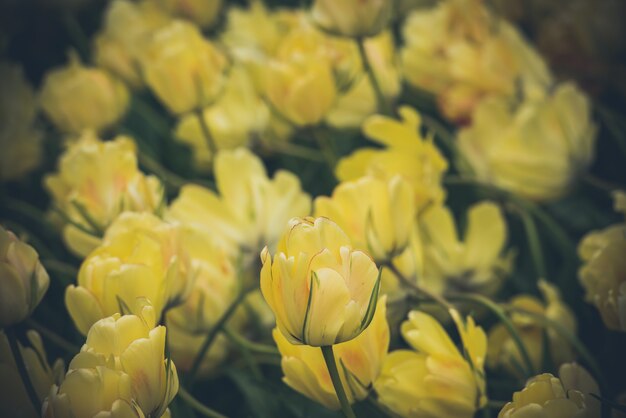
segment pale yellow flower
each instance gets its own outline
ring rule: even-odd
[[[102,69],[82,66],[76,55],[71,54],[69,63],[63,67],[54,69],[47,73],[43,81],[40,96],[41,107],[46,115],[61,132],[72,134],[79,134],[84,130],[100,131],[111,126],[120,120],[125,113],[129,103],[129,93],[125,85],[119,80]]]
[[[42,133],[33,126],[37,110],[34,90],[25,78],[22,70],[18,65],[7,62],[0,62],[0,107],[0,160],[0,182],[18,179],[34,169],[40,162],[42,155]]]
[[[552,78],[543,59],[512,25],[492,14],[481,0],[464,1],[456,0],[445,0],[432,7],[416,10],[410,14],[403,28],[405,46],[402,52],[402,58],[405,76],[410,84],[434,94],[442,111],[449,119],[460,122],[469,120],[475,106],[486,96],[494,95],[513,97],[520,85],[527,91],[542,90],[550,85]]]
[[[311,11],[313,20],[323,29],[338,35],[356,38],[373,36],[379,33],[391,23],[393,8],[393,2],[386,0],[346,0],[342,1],[328,0],[316,0]]]
[[[483,330],[475,325],[471,317],[467,318],[466,324],[461,324],[457,313],[462,341],[471,363],[463,356],[442,327],[434,318],[422,312],[412,310],[409,314],[409,319],[402,324],[401,331],[405,339],[414,350],[398,350],[390,353],[385,361],[381,375],[374,385],[381,403],[402,417],[433,418],[439,417],[472,418],[477,409],[486,404],[483,363],[486,350],[486,338]]]
[[[575,359],[575,352],[569,342],[552,328],[544,325],[536,319],[521,313],[514,313],[511,318],[516,331],[520,335],[529,355],[534,370],[541,370],[544,359],[544,348],[547,346],[551,360],[557,366]],[[508,302],[511,307],[520,308],[558,323],[571,334],[575,335],[577,330],[576,318],[570,308],[561,300],[558,288],[544,281],[540,281],[539,285],[544,301],[529,295],[517,295]],[[501,368],[511,374],[518,376],[524,376],[523,359],[509,332],[503,324],[497,324],[488,333],[489,345],[487,356],[488,365],[492,368]]]
[[[448,163],[433,143],[432,138],[424,138],[420,133],[420,118],[418,113],[412,108],[405,106],[397,109],[402,120],[398,121],[384,116],[376,115],[369,117],[365,122],[363,129],[364,134],[369,138],[386,147],[382,149],[363,147],[340,161],[336,169],[336,175],[342,181],[357,179],[365,175],[388,180],[396,175],[401,175],[411,184],[414,190],[417,210],[421,211],[429,205],[443,201],[445,193],[441,184],[442,176],[448,167]]]
[[[388,181],[368,177],[364,177],[358,180],[344,182],[338,185],[333,192],[332,197],[318,197],[315,201],[315,216],[325,216],[336,222],[350,238],[354,248],[367,251],[378,264],[383,263],[404,250],[408,244],[410,236],[415,220],[415,209],[413,191],[410,184],[401,177],[397,176]]]
[[[171,113],[180,114],[201,108],[213,102],[222,89],[225,79],[224,71],[227,64],[226,58],[210,41],[204,38],[197,27],[190,23],[175,20],[153,33],[145,48],[141,58],[141,66],[146,83],[164,105]]]
[[[66,244],[73,253],[84,257],[100,243],[100,237],[106,229],[123,211],[145,212],[158,212],[163,202],[163,186],[156,177],[144,175],[138,168],[135,143],[128,137],[118,136],[112,141],[102,142],[90,133],[86,133],[76,142],[71,144],[60,158],[58,173],[46,176],[43,183],[53,199],[53,209],[61,212],[64,223],[62,235]]]
[[[539,201],[558,198],[566,194],[576,181],[579,174],[584,172],[593,159],[596,134],[596,127],[591,118],[591,106],[588,97],[574,85],[567,83],[558,86],[555,90],[540,97],[532,98],[526,97],[518,106],[512,106],[508,100],[500,98],[488,98],[478,106],[473,116],[473,124],[459,133],[458,146],[479,181],[491,184],[533,200]]]
[[[49,275],[39,260],[39,256],[33,247],[20,240],[11,232],[0,226],[0,329],[17,324],[27,318],[39,304],[49,287]]]
[[[317,346],[327,346],[351,340],[360,334],[368,325],[374,313],[378,295],[379,273],[374,261],[364,252],[352,249],[350,240],[336,224],[327,218],[293,218],[273,257],[266,248],[262,251],[261,288],[264,297],[276,316],[277,327],[290,343]]]
[[[143,85],[142,75],[140,71],[139,58],[152,33],[169,22],[170,18],[152,2],[148,1],[134,2],[126,0],[114,0],[109,5],[105,13],[103,27],[94,40],[94,58],[97,65],[107,69],[121,78],[133,87],[139,87]]]
[[[8,340],[4,332],[0,331],[0,385],[3,389],[0,393],[0,416],[13,417],[33,418],[41,416],[32,404],[17,368],[13,354],[10,348]],[[52,384],[60,384],[65,373],[64,362],[59,358],[51,367],[48,362],[45,349],[40,336],[37,332],[31,330],[26,333],[30,345],[25,347],[18,343],[19,348],[23,357],[27,372],[39,401],[44,400]]]
[[[270,115],[269,109],[256,90],[253,81],[247,71],[241,66],[235,65],[229,72],[229,77],[223,92],[214,104],[203,110],[204,121],[211,137],[207,138],[200,121],[199,116],[195,114],[189,114],[182,117],[175,129],[174,138],[179,141],[187,144],[192,148],[194,164],[199,171],[206,172],[212,170],[213,153],[209,145],[210,140],[217,150],[226,149],[232,149],[252,144],[256,136],[265,130],[269,123]]]
[[[383,362],[387,354],[390,339],[389,328],[386,317],[386,299],[384,296],[378,300],[376,311],[371,323],[360,335],[349,341],[333,346],[334,353],[341,381],[349,401],[353,403],[366,397],[371,389],[373,383],[379,376]],[[276,327],[272,334],[282,356],[281,365],[284,375],[283,380],[288,386],[330,409],[337,410],[341,408],[320,348],[303,345],[292,345]]]
[[[149,304],[159,318],[164,309],[175,306],[183,302],[191,289],[196,274],[195,267],[181,242],[181,231],[178,225],[167,223],[148,213],[139,214],[127,212],[121,215],[108,229],[102,244],[87,257],[79,270],[77,286],[72,285],[67,288],[65,298],[67,308],[79,331],[86,334],[92,324],[102,318],[116,313],[129,314],[139,314]]]
[[[281,170],[277,171],[272,179],[269,178],[261,160],[244,147],[231,151],[220,151],[215,160],[214,173],[219,194],[199,186],[189,185],[182,188],[178,198],[172,203],[168,211],[168,217],[213,235],[222,241],[220,245],[231,247],[235,245],[247,252],[257,253],[265,244],[271,248],[275,246],[289,219],[296,216],[305,216],[309,214],[311,202],[309,196],[301,190],[299,179],[292,173]]]
[[[221,0],[152,0],[169,13],[189,20],[195,23],[200,27],[204,29],[208,28],[215,24],[220,13],[223,1]]]

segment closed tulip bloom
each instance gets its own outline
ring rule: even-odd
[[[511,319],[517,332],[521,337],[529,355],[534,370],[540,370],[544,361],[544,353],[546,348],[552,361],[556,366],[575,359],[575,354],[571,344],[553,329],[547,327],[535,319],[523,314],[513,314]],[[535,314],[544,316],[549,319],[558,323],[569,332],[575,335],[577,330],[576,318],[570,308],[561,300],[560,295],[556,287],[544,281],[539,281],[539,287],[544,300],[528,295],[520,295],[513,298],[509,303],[513,307],[520,308]],[[509,332],[503,324],[497,324],[488,333],[489,347],[487,358],[488,363],[491,368],[501,368],[513,375],[522,377],[525,373],[519,366],[524,364],[520,353]]]
[[[322,216],[330,218],[338,224],[350,238],[355,248],[367,251],[378,264],[383,263],[404,250],[408,243],[415,219],[415,213],[413,191],[410,184],[401,177],[397,175],[388,182],[371,177],[365,177],[355,181],[346,181],[337,186],[333,192],[332,197],[318,197],[315,201],[315,216]]]
[[[204,29],[211,27],[216,21],[222,6],[223,0],[155,0],[156,3],[170,14],[187,19],[195,23],[200,27]]]
[[[357,38],[373,36],[379,33],[391,23],[393,8],[393,2],[386,0],[368,0],[364,1],[352,0],[335,1],[331,0],[316,0],[313,5],[312,15],[313,20],[321,27],[325,30],[338,35]]]
[[[215,160],[214,174],[219,194],[199,186],[189,185],[183,187],[179,196],[171,205],[168,211],[168,218],[207,232],[222,240],[219,244],[228,247],[236,246],[247,252],[258,252],[265,244],[272,248],[276,245],[285,225],[292,217],[309,215],[311,203],[310,196],[302,191],[298,178],[288,171],[278,170],[272,179],[269,178],[261,160],[244,147],[231,151],[220,151]]]
[[[475,325],[473,320],[469,316],[465,325],[458,323],[465,351],[471,360],[471,365],[454,344],[441,325],[432,317],[422,312],[413,311],[409,313],[409,320],[404,322],[401,328],[402,334],[413,350],[398,350],[391,353],[386,358],[381,375],[374,385],[380,402],[402,417],[429,418],[444,417],[472,418],[477,409],[486,404],[483,362],[486,350],[486,338],[483,330]]]
[[[337,224],[326,218],[294,218],[289,223],[289,228],[283,236],[273,257],[267,248],[262,251],[261,288],[264,297],[276,317],[277,326],[289,343],[316,346],[328,346],[348,341],[356,337],[367,327],[373,316],[378,295],[379,273],[375,263],[366,253],[352,249],[350,240]]]
[[[350,404],[366,398],[379,374],[389,346],[389,327],[386,317],[386,299],[383,295],[378,301],[375,315],[371,323],[360,335],[349,341],[333,346],[336,363],[343,365],[339,369],[340,377]],[[334,389],[321,351],[315,347],[291,344],[278,329],[274,329],[272,334],[282,356],[281,365],[284,375],[283,380],[288,386],[330,409],[339,410],[340,405]]]
[[[363,147],[349,156],[342,159],[337,166],[336,175],[341,181],[352,180],[368,175],[381,179],[388,180],[397,175],[401,176],[411,184],[414,191],[416,210],[421,211],[429,205],[443,201],[445,193],[441,184],[442,176],[447,169],[448,163],[433,143],[431,138],[424,138],[420,133],[420,116],[415,110],[407,106],[398,108],[401,120],[399,121],[385,116],[375,115],[368,118],[363,125],[363,134],[386,148],[379,148]]]
[[[52,70],[45,75],[40,95],[40,103],[45,114],[60,131],[70,134],[79,134],[84,130],[92,130],[97,132],[109,127],[118,122],[125,113],[129,102],[129,94],[125,84],[102,69],[83,66],[75,55],[70,55],[70,61],[66,66]]]
[[[201,108],[213,102],[223,86],[225,79],[224,72],[227,62],[223,54],[209,41],[203,37],[197,27],[190,23],[182,21],[173,21],[153,33],[146,47],[141,59],[141,66],[146,83],[162,103],[171,113],[180,114]]]
[[[79,270],[77,286],[71,285],[66,289],[65,302],[71,317],[80,332],[86,334],[92,325],[100,319],[117,313],[128,314],[138,314],[144,310],[147,304],[151,305],[159,318],[164,309],[178,305],[184,301],[190,291],[196,273],[188,255],[181,243],[181,232],[177,225],[167,223],[150,214],[123,213],[109,228],[102,244],[87,257]]]
[[[18,239],[13,233],[0,226],[0,328],[8,327],[21,322],[27,318],[39,304],[48,289],[49,283],[49,276],[39,260],[39,256],[34,248]]]
[[[44,184],[51,195],[54,208],[62,213],[63,229],[63,238],[66,244],[73,253],[84,257],[100,243],[100,238],[108,226],[124,211],[153,213],[159,211],[163,201],[163,186],[156,177],[144,175],[138,168],[135,143],[128,137],[118,136],[112,141],[103,142],[86,132],[77,142],[71,144],[60,158],[58,172],[45,177]]]
[[[509,101],[499,98],[486,99],[475,111],[472,125],[459,133],[458,146],[471,167],[478,180],[496,186],[532,200],[541,201],[559,198],[568,192],[593,159],[596,134],[596,127],[591,118],[591,108],[589,100],[574,84],[566,83],[558,86],[553,92],[534,98],[527,97],[518,106],[512,106]]]

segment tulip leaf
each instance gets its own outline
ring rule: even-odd
[[[116,295],[116,297],[120,311],[121,316],[122,315],[127,315],[132,313],[131,309],[130,308],[122,298],[118,295]]]
[[[309,320],[311,304],[312,304],[313,293],[314,279],[319,285],[319,280],[316,273],[312,271],[310,281],[310,285],[308,298],[302,330],[301,341],[307,344],[307,334],[308,334],[307,330],[309,326]]]
[[[375,285],[374,286],[370,298],[366,313],[362,321],[361,326],[361,331],[367,328],[371,322],[374,316],[378,299],[379,290],[381,281],[382,269],[383,268],[379,268],[379,270]]]

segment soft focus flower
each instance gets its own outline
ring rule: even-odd
[[[190,372],[194,361],[199,351],[206,339],[206,333],[192,333],[176,324],[168,322],[167,325],[169,350],[178,370],[182,372]],[[205,377],[210,376],[221,363],[228,358],[228,355],[232,352],[232,348],[229,344],[226,336],[221,332],[215,339],[199,366],[197,373],[197,377]]]
[[[294,218],[289,223],[289,227],[279,244],[273,258],[266,247],[262,252],[261,289],[264,297],[276,316],[277,327],[290,343],[317,346],[327,346],[351,340],[360,334],[368,325],[374,313],[378,296],[379,272],[371,258],[364,252],[352,249],[350,240],[336,224],[327,218]]]
[[[626,332],[626,223],[620,223],[608,227],[602,230],[588,233],[581,241],[578,248],[578,252],[583,264],[579,271],[580,282],[585,290],[585,297],[586,301],[596,306],[605,324],[609,329]],[[615,196],[615,210],[624,211],[625,194],[619,191]]]
[[[180,231],[180,245],[190,259],[195,273],[195,278],[188,297],[181,305],[168,311],[167,316],[168,325],[173,324],[192,333],[201,333],[209,331],[236,297],[239,286],[234,264],[225,249],[219,248],[212,236],[202,230],[198,230],[189,226],[181,226]]]
[[[492,296],[498,291],[503,280],[512,268],[512,253],[504,251],[507,238],[507,225],[501,210],[496,204],[487,201],[476,204],[468,210],[466,227],[461,239],[451,210],[444,206],[438,205],[430,208],[421,216],[418,224],[421,246],[424,252],[423,259],[423,270],[416,278],[431,283],[441,283],[444,292],[453,292],[473,291]]]
[[[434,7],[417,10],[411,13],[403,28],[405,44],[402,54],[405,77],[411,85],[435,94],[442,111],[449,119],[462,122],[468,120],[474,108],[484,97],[492,95],[514,97],[520,86],[527,91],[541,90],[548,87],[553,80],[543,60],[514,27],[491,13],[481,0],[464,1],[447,0],[437,3]]]
[[[541,370],[544,359],[544,350],[546,346],[551,360],[557,366],[575,359],[575,353],[570,343],[551,327],[547,327],[536,319],[521,313],[515,313],[510,317],[517,332],[521,337],[531,360],[532,365],[535,370]],[[537,315],[544,316],[548,319],[558,323],[571,334],[575,335],[577,330],[576,318],[570,308],[562,302],[557,288],[544,281],[540,281],[538,285],[545,302],[533,296],[527,295],[516,296],[510,300],[509,305],[514,308],[519,308]],[[502,368],[512,375],[523,376],[525,371],[519,368],[524,364],[522,356],[509,332],[503,324],[497,324],[488,333],[489,345],[487,356],[488,365],[492,368]]]
[[[445,194],[441,184],[441,179],[448,166],[447,162],[433,143],[431,139],[424,139],[420,133],[420,118],[418,113],[412,108],[405,106],[398,109],[401,118],[400,122],[384,116],[375,115],[368,118],[363,127],[363,131],[366,136],[387,147],[383,149],[363,147],[340,161],[336,169],[336,175],[341,181],[352,180],[368,175],[387,180],[399,174],[413,186],[417,210],[421,211],[429,205],[443,201]]]
[[[66,66],[52,70],[45,75],[40,95],[40,102],[43,110],[48,117],[61,132],[72,134],[79,134],[84,130],[101,131],[119,121],[126,111],[129,101],[129,94],[125,85],[120,81],[102,69],[82,66],[76,55],[72,54],[69,62]]]
[[[112,141],[102,142],[89,133],[85,133],[77,142],[71,144],[60,159],[58,173],[45,177],[45,186],[51,195],[54,208],[61,213],[64,221],[63,234],[64,241],[71,251],[80,256],[85,256],[100,243],[100,237],[109,225],[124,211],[143,212],[158,212],[163,202],[163,187],[156,177],[144,175],[138,168],[135,144],[129,137],[119,136]]]
[[[390,24],[393,10],[393,2],[386,0],[364,0],[366,1],[352,0],[337,1],[333,0],[316,0],[313,5],[312,12],[312,18],[323,29],[338,35],[357,38],[373,36],[379,33]]]
[[[29,245],[21,241],[11,232],[0,226],[0,329],[19,323],[28,317],[38,305],[49,287],[49,278],[48,274],[40,262],[38,253]]]
[[[305,216],[309,214],[311,202],[309,196],[301,190],[299,179],[292,173],[282,170],[276,172],[273,179],[269,178],[261,160],[244,147],[231,151],[222,151],[216,155],[214,173],[219,194],[199,186],[189,185],[183,187],[178,197],[171,205],[168,212],[170,218],[204,231],[223,240],[222,245],[227,246],[234,244],[249,252],[257,252],[265,244],[271,248],[275,246],[289,219],[296,216]]]
[[[601,396],[599,385],[586,369],[576,363],[567,363],[559,366],[559,377],[567,394],[576,391],[580,392],[585,398],[586,418],[596,418],[601,416],[601,410],[602,406],[600,400],[590,395]]]
[[[374,385],[380,402],[401,416],[421,418],[447,417],[472,418],[476,410],[486,402],[483,363],[486,350],[486,338],[482,328],[476,326],[471,317],[467,317],[467,324],[459,326],[463,344],[472,364],[463,356],[442,327],[433,317],[418,311],[410,311],[408,320],[403,323],[401,329],[403,337],[415,351],[407,350],[398,350],[391,353],[386,358],[381,375]]]
[[[364,399],[371,389],[372,384],[379,376],[384,359],[387,354],[390,339],[389,328],[386,317],[386,299],[384,296],[378,300],[376,311],[371,323],[360,335],[349,341],[333,346],[336,363],[341,365],[339,369],[340,378],[350,403]],[[281,366],[284,374],[283,380],[288,386],[330,409],[337,410],[341,408],[320,348],[303,345],[292,345],[276,327],[272,334],[282,356]]]
[[[121,78],[133,87],[140,87],[143,83],[139,63],[140,56],[152,33],[166,24],[171,20],[163,11],[152,2],[148,1],[134,2],[126,0],[114,0],[109,5],[106,11],[103,28],[96,36],[94,42],[94,58],[97,65],[107,69]]]
[[[500,412],[497,418],[596,418],[600,416],[600,411],[593,399],[588,393],[584,393],[569,385],[570,370],[565,369],[565,373],[569,377],[563,381],[549,373],[541,374],[529,380],[524,389],[514,393],[512,401],[506,404]]]
[[[98,321],[90,328],[85,344],[71,362],[65,379],[60,386],[53,386],[43,408],[43,417],[88,417],[95,416],[101,411],[108,411],[114,417],[161,417],[178,390],[178,379],[174,363],[165,358],[166,330],[164,326],[153,327],[155,312],[148,306],[143,309],[142,316],[116,314]]]
[[[121,215],[108,229],[102,244],[87,257],[79,270],[77,286],[72,285],[67,288],[65,298],[67,308],[79,331],[86,334],[92,324],[102,318],[116,313],[129,314],[140,314],[148,303],[159,318],[165,308],[176,306],[184,301],[190,290],[196,273],[195,268],[181,243],[180,226],[167,223],[148,213],[126,213]]]
[[[169,13],[173,15],[188,19],[204,29],[211,27],[216,21],[222,6],[222,0],[153,0],[162,7]]]
[[[17,65],[7,62],[0,62],[0,115],[0,168],[0,182],[18,179],[29,172],[38,165],[42,157],[41,132],[33,127],[37,110],[37,106],[33,89],[24,76],[21,68]]]
[[[218,150],[225,149],[232,149],[251,144],[257,135],[264,131],[269,122],[270,116],[269,109],[257,92],[250,76],[242,66],[235,66],[229,70],[229,77],[223,92],[214,104],[203,110],[204,121],[211,137],[207,138],[197,114],[189,114],[180,119],[174,134],[175,139],[187,144],[192,148],[195,167],[200,171],[205,172],[212,170],[213,153],[209,145],[209,139]]]
[[[470,165],[478,180],[491,184],[533,200],[544,200],[558,198],[569,190],[581,172],[585,170],[593,158],[596,133],[596,128],[592,120],[589,100],[574,84],[566,83],[558,86],[554,91],[541,97],[527,98],[517,106],[512,106],[506,99],[496,98],[487,99],[478,106],[474,114],[472,125],[459,133],[458,146]]]
[[[227,64],[226,58],[211,42],[203,37],[197,27],[190,23],[182,21],[173,21],[153,33],[146,47],[141,59],[141,66],[146,83],[169,111],[175,114],[179,114],[202,108],[211,103],[222,89],[225,79],[224,71]]]
[[[337,223],[350,238],[354,247],[361,250],[365,250],[380,264],[403,251],[408,244],[415,219],[415,212],[413,192],[411,185],[398,175],[390,180],[386,181],[370,177],[364,177],[355,181],[346,181],[337,186],[333,192],[332,197],[318,197],[315,201],[315,216],[325,216]]]
[[[39,411],[36,411],[30,400],[20,375],[6,335],[0,330],[0,386],[2,390],[0,394],[0,416],[29,418],[40,417]],[[37,332],[31,330],[26,333],[30,346],[23,347],[20,343],[18,345],[25,363],[25,366],[34,389],[40,401],[44,400],[53,384],[60,384],[65,373],[63,361],[59,359],[54,363],[52,367],[48,364],[45,350],[41,338]]]

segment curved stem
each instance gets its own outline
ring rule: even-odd
[[[442,306],[442,307],[448,311],[457,309],[453,305],[449,303],[446,299],[424,288],[413,283],[404,276],[391,261],[387,263],[382,266],[389,268],[403,285],[418,294],[420,294]]]
[[[320,347],[336,393],[343,412],[346,418],[355,418],[354,412],[352,410],[341,381],[334,355],[332,344],[331,346],[324,346]]]
[[[203,113],[203,109],[197,109],[195,112],[198,118],[202,132],[205,138],[208,147],[210,151],[213,158],[214,158],[217,151],[217,148],[210,130]]]
[[[188,392],[182,387],[179,387],[178,393],[183,401],[189,405],[193,409],[204,416],[210,418],[226,418],[226,416],[221,414],[214,410],[206,406],[199,401]]]
[[[27,370],[25,362],[13,327],[9,327],[5,329],[9,345],[12,353],[20,376],[28,396],[36,412],[41,410],[41,402],[35,390]]]
[[[262,354],[274,355],[278,356],[280,355],[279,351],[275,347],[251,341],[244,337],[239,334],[228,327],[224,327],[223,330],[224,334],[236,345],[251,352]]]
[[[535,269],[535,273],[539,279],[546,279],[547,277],[546,268],[541,246],[541,242],[535,221],[528,211],[523,206],[517,206],[518,212],[523,224],[527,239],[529,248]]]
[[[367,74],[376,96],[378,111],[383,114],[389,115],[392,113],[389,105],[385,97],[372,65],[367,53],[366,44],[366,38],[358,38],[357,42],[359,53],[361,57],[364,69]]]
[[[314,129],[313,134],[314,138],[318,145],[321,151],[322,155],[328,166],[332,175],[335,176],[335,169],[337,162],[337,157],[331,143],[330,139],[319,129]]]

